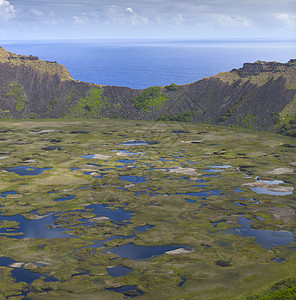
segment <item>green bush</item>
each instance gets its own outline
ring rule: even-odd
[[[159,87],[150,87],[144,90],[143,90],[141,94],[131,100],[133,104],[133,105],[136,109],[143,110],[147,112],[152,110],[153,109],[158,108],[166,103],[167,99],[165,95],[160,92],[161,88]]]
[[[174,83],[173,83],[170,85],[165,86],[166,89],[170,91],[174,91],[178,90],[179,86]]]
[[[27,99],[27,97],[24,91],[22,86],[18,84],[15,84],[15,82],[13,82],[10,84],[10,88],[9,90],[6,94],[7,96],[11,96],[15,98],[16,100],[15,107],[16,111],[21,112],[25,107]]]
[[[102,96],[103,92],[101,89],[93,88],[87,93],[85,98],[80,98],[74,107],[72,107],[67,115],[67,117],[73,118],[80,118],[84,117],[89,118],[96,118],[101,117],[101,113],[103,108],[104,109],[111,106],[107,99]]]
[[[296,138],[296,129],[292,129],[294,130],[288,130],[286,133],[287,136],[294,137]]]
[[[250,114],[249,114],[245,116],[242,116],[240,120],[239,126],[247,129],[252,130],[256,129],[256,127],[254,123],[256,119],[256,116],[254,116]]]
[[[288,115],[283,118],[278,118],[275,128],[277,129],[279,133],[287,135],[287,136],[296,137],[296,114],[291,114],[289,115]]]
[[[38,115],[34,113],[29,113],[26,117],[26,118],[33,119],[37,119],[38,117]]]
[[[269,291],[262,295],[258,295],[250,296],[245,299],[250,300],[295,300],[296,298],[296,280],[294,279],[289,279],[278,282],[274,285]]]
[[[121,109],[122,105],[121,103],[116,103],[112,106],[116,109]]]

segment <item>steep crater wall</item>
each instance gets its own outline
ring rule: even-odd
[[[59,118],[63,117],[72,118],[78,117],[83,118],[115,118],[130,119],[208,122],[217,124],[242,126],[251,129],[275,130],[275,126],[279,121],[279,116],[283,119],[294,112],[286,107],[295,107],[291,104],[295,100],[296,90],[296,60],[292,60],[285,64],[273,62],[269,63],[263,62],[245,63],[243,68],[219,74],[190,84],[177,86],[173,84],[165,87],[154,87],[144,90],[136,90],[125,87],[109,86],[102,86],[73,80],[66,69],[55,62],[40,61],[36,56],[18,56],[0,48],[0,118]]]

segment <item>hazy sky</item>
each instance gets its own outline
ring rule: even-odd
[[[0,0],[0,40],[14,39],[86,39],[115,38],[240,38],[285,38],[296,39],[296,0],[290,0],[171,0]]]

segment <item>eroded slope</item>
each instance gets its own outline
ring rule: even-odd
[[[287,63],[265,62],[245,63],[243,68],[219,74],[190,84],[178,86],[174,84],[163,87],[153,87],[143,90],[134,90],[126,87],[106,86],[92,84],[73,80],[66,69],[55,62],[42,61],[33,56],[19,56],[0,48],[0,117],[5,118],[54,118],[58,117],[75,118],[109,118],[155,120],[207,122],[216,124],[235,125],[251,129],[276,130],[292,135],[295,130],[296,116],[295,104],[296,98],[296,60],[291,60]]]

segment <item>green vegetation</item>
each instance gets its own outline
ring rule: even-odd
[[[296,113],[292,114],[290,114],[283,116],[277,118],[276,127],[277,128],[278,128],[281,134],[284,134],[288,136],[295,137],[296,137]]]
[[[0,255],[2,266],[6,256],[14,261],[14,265],[0,267],[0,299],[14,298],[41,299],[122,299],[126,296],[106,289],[134,284],[143,294],[138,299],[204,300],[229,299],[243,299],[256,295],[293,293],[294,281],[281,283],[271,289],[272,285],[288,278],[296,278],[296,241],[267,249],[258,244],[256,238],[239,235],[239,219],[243,214],[249,221],[250,226],[264,234],[264,230],[283,231],[291,237],[296,232],[295,213],[295,191],[284,196],[257,194],[244,184],[256,182],[255,177],[264,180],[283,180],[282,188],[296,188],[296,140],[289,137],[265,132],[252,132],[237,128],[193,123],[120,120],[76,120],[55,119],[51,120],[12,120],[0,122],[2,151],[0,162],[0,212],[1,216]],[[140,246],[167,245],[171,244],[189,247],[182,253],[165,253],[141,260],[119,257],[112,253],[113,247],[132,244]],[[48,281],[44,278],[36,279],[31,284],[14,280],[15,275],[25,270],[57,278],[57,281]],[[31,171],[35,168],[47,168],[44,172],[34,176],[19,175],[6,170],[21,165]],[[112,277],[108,271],[113,267],[127,267],[130,272],[124,276]],[[130,140],[151,141],[155,143],[135,146],[121,144]],[[123,180],[121,176],[142,176],[146,181],[131,182]],[[269,172],[279,168],[288,168],[295,173],[277,174]],[[51,238],[58,232],[68,232],[70,236]],[[132,213],[129,217],[119,218],[123,211]],[[46,230],[46,235],[25,237]],[[149,225],[146,231],[137,231],[137,227]],[[38,230],[30,230],[32,224],[38,224]],[[282,258],[284,262],[270,261],[274,258]],[[55,201],[65,196],[65,201]],[[211,171],[217,166],[216,172]]]
[[[294,129],[290,130],[292,129],[288,130],[285,134],[288,136],[296,138],[296,129]]]
[[[288,117],[290,116],[288,115],[292,115],[296,114],[296,93],[293,99],[292,99],[279,114],[280,118],[283,120],[284,120]]]
[[[240,127],[250,130],[255,130],[256,128],[255,123],[254,125],[256,118],[257,117],[250,114],[249,114],[245,116],[242,116],[239,121],[239,127]]]
[[[156,120],[160,121],[173,121],[184,122],[188,122],[190,121],[193,114],[193,112],[189,111],[187,112],[181,113],[174,115],[170,114],[162,115]]]
[[[51,105],[49,106],[56,106],[54,105],[58,104],[59,101],[56,99],[52,100],[51,100],[49,104]]]
[[[167,100],[166,96],[162,93],[161,92],[161,87],[150,87],[146,89],[140,94],[140,95],[132,99],[133,106],[137,109],[142,110],[148,112],[156,108],[158,108],[165,104]]]
[[[0,118],[2,119],[6,119],[10,118],[8,119],[12,118],[11,114],[9,110],[4,110],[0,109]]]
[[[28,119],[37,119],[38,118],[37,114],[33,113],[29,113],[27,116]]]
[[[173,83],[170,85],[165,86],[166,89],[170,91],[174,91],[178,90],[179,86],[174,83]]]
[[[262,295],[256,295],[247,297],[246,300],[295,300],[296,298],[296,280],[294,279],[289,279],[278,282],[267,292]]]
[[[119,110],[120,108],[121,110],[122,104],[120,103],[115,103],[114,106],[114,108]]]
[[[101,89],[95,88],[93,88],[87,93],[86,98],[80,98],[76,104],[76,105],[71,108],[69,112],[66,116],[72,118],[100,118],[102,110],[108,107],[110,107],[110,104],[107,99],[102,96],[103,92]]]
[[[25,107],[27,99],[27,97],[24,91],[23,92],[23,88],[21,85],[17,84],[14,82],[13,81],[10,85],[9,91],[5,94],[8,96],[11,96],[15,98],[16,99],[15,108],[18,112],[21,112]]]

